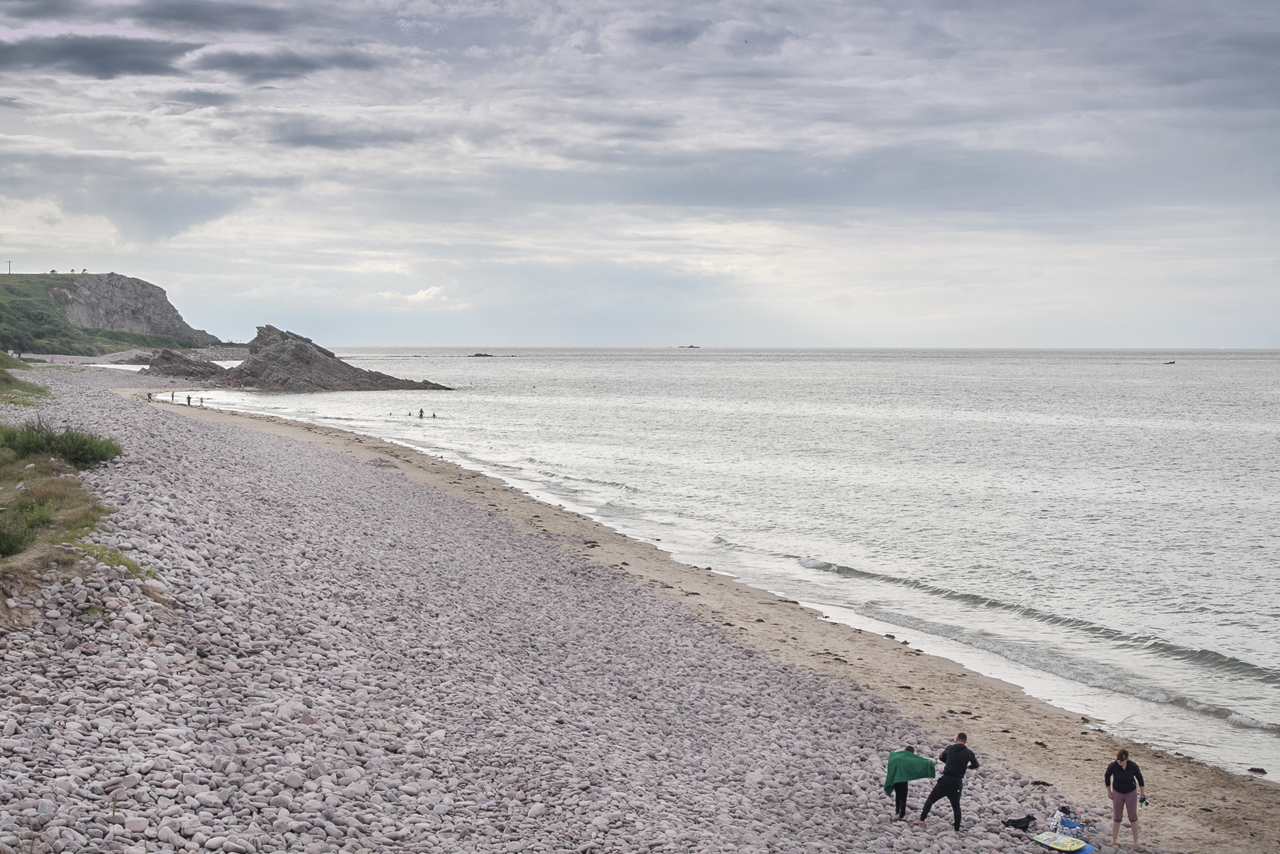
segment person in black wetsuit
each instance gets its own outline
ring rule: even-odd
[[[975,754],[966,746],[967,736],[962,732],[956,736],[955,743],[947,747],[938,758],[945,766],[924,805],[918,824],[924,824],[934,803],[944,797],[950,801],[954,815],[954,831],[960,833],[961,821],[960,797],[962,793],[964,776],[967,770],[980,768]]]

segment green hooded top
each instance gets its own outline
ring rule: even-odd
[[[884,787],[884,792],[888,795],[892,790],[893,784],[924,778],[932,778],[936,775],[934,761],[909,751],[898,751],[890,754],[888,760],[886,781]]]

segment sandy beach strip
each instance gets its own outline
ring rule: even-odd
[[[116,436],[130,456],[86,474],[86,484],[119,511],[99,539],[153,569],[162,593],[101,563],[80,574],[103,583],[100,611],[80,616],[65,578],[43,603],[0,613],[29,625],[1,633],[0,845],[34,832],[54,850],[198,850],[307,851],[369,850],[1032,851],[998,820],[1035,813],[1041,827],[1060,803],[1102,818],[1102,770],[1119,745],[1077,717],[901,644],[824,621],[813,612],[705,570],[678,564],[656,548],[535,500],[492,479],[376,439],[276,419],[146,402],[116,386],[174,389],[169,381],[91,370],[38,375],[56,391],[42,418]],[[1268,808],[1280,803],[1275,786],[1126,744],[1143,766],[1154,805],[1144,813],[1144,838],[1155,847],[1187,852],[1280,850],[1266,834]],[[964,833],[950,834],[946,807],[926,828],[889,822],[890,802],[879,790],[887,753],[908,743],[933,753],[963,728],[985,765],[966,782]],[[916,783],[909,803],[917,811],[928,786]],[[1,414],[11,422],[29,414],[12,407]]]

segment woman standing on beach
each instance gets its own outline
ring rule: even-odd
[[[1127,810],[1135,847],[1138,843],[1139,826],[1138,819],[1138,801],[1140,796],[1145,798],[1145,784],[1138,763],[1129,760],[1128,750],[1120,749],[1115,760],[1106,768],[1105,781],[1108,793],[1113,805],[1113,824],[1111,844],[1116,845],[1123,814]]]

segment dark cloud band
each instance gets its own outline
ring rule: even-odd
[[[38,37],[15,42],[0,43],[0,70],[43,69],[56,69],[82,76],[107,79],[128,75],[178,75],[183,73],[173,62],[201,46],[197,44],[111,36],[60,35],[51,37]]]
[[[332,69],[363,71],[373,70],[383,64],[379,59],[355,52],[345,51],[308,55],[287,51],[264,53],[232,51],[222,51],[200,57],[195,64],[198,69],[223,71],[233,74],[250,83],[259,83],[282,79],[304,77],[315,72]]]
[[[234,32],[253,32],[271,34],[283,32],[299,20],[300,14],[268,6],[251,4],[212,2],[205,0],[150,0],[133,6],[121,7],[119,14],[145,24],[162,27],[181,27],[209,33]]]

